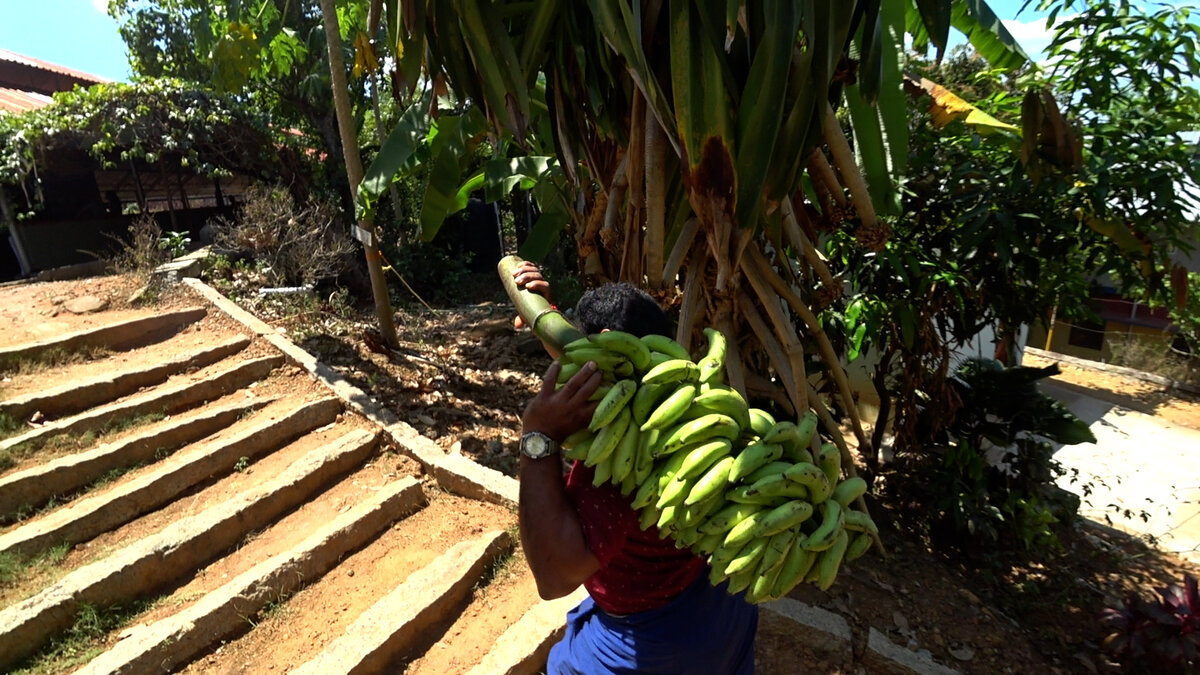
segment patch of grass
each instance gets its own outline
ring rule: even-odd
[[[4,471],[16,466],[17,461],[9,450],[0,451],[0,471]]]
[[[233,467],[236,472],[241,473],[245,471],[249,467],[250,463],[249,458],[245,456],[241,456],[237,461]]]
[[[16,458],[23,458],[39,450],[54,452],[70,452],[84,449],[92,446],[101,438],[125,432],[135,428],[146,426],[166,418],[166,411],[158,411],[135,416],[119,418],[111,421],[98,430],[87,430],[77,434],[65,433],[56,434],[45,439],[31,439],[10,449]]]
[[[0,412],[0,438],[12,435],[21,428],[21,422],[6,412]]]
[[[90,604],[83,604],[77,609],[75,620],[71,627],[51,640],[43,649],[20,664],[15,672],[30,675],[45,675],[62,672],[89,661],[104,650],[104,638],[110,632],[122,627],[155,604],[155,599],[138,599],[126,604],[100,608]]]
[[[0,553],[0,586],[13,584],[20,577],[24,567],[19,556],[10,552]]]

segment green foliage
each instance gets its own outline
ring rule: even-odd
[[[1192,272],[1187,275],[1186,286],[1186,293],[1182,307],[1177,303],[1170,303],[1170,317],[1172,322],[1179,330],[1179,335],[1187,345],[1193,359],[1200,358],[1200,273]]]
[[[1016,541],[1029,551],[1056,545],[1055,524],[1074,518],[1078,500],[1062,497],[1054,481],[1065,472],[1053,456],[1056,444],[1075,444],[1096,441],[1088,427],[1061,404],[1037,390],[1036,381],[1058,373],[1056,364],[1042,369],[1023,367],[1006,368],[992,359],[967,360],[950,381],[961,404],[951,424],[931,434],[936,451],[917,459],[910,488],[924,491],[935,514],[931,520],[935,530],[957,542],[969,541],[988,543]]]
[[[1170,294],[1165,275],[1172,250],[1190,251],[1195,245],[1197,233],[1191,213],[1200,197],[1200,144],[1187,133],[1200,130],[1200,93],[1194,78],[1200,70],[1200,25],[1191,20],[1195,8],[1162,4],[1146,7],[1126,0],[1042,0],[1039,7],[1057,17],[1054,40],[1046,51],[1052,65],[1047,79],[1082,132],[1085,150],[1084,167],[1065,195],[1096,231],[1119,233],[1121,245],[1099,252],[1098,267],[1112,272],[1129,288],[1144,286],[1147,294],[1165,302]]]

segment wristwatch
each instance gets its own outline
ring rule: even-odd
[[[559,452],[559,444],[549,437],[541,432],[533,431],[522,435],[520,441],[520,452],[531,459],[540,459]]]

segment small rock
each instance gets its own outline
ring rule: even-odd
[[[354,570],[352,569],[347,572],[347,576],[349,577],[353,577],[355,574]]]
[[[901,613],[897,611],[893,611],[893,621],[897,628],[901,633],[906,635],[910,633],[910,626],[906,617]]]
[[[30,417],[28,421],[32,424],[38,424],[42,422],[44,418],[43,412],[39,411],[35,411]]]
[[[142,285],[133,292],[127,299],[128,304],[135,305],[141,302],[145,297],[149,290],[149,285]]]
[[[968,601],[975,605],[979,605],[982,604],[979,598],[968,589],[960,589],[961,594],[966,597]]]
[[[461,453],[462,447],[462,442],[457,440],[450,446],[450,453]]]
[[[75,314],[84,314],[98,312],[104,310],[108,305],[108,301],[104,299],[93,296],[83,296],[68,301],[63,305],[66,310]]]
[[[967,645],[959,648],[952,648],[948,650],[951,655],[958,660],[964,662],[972,660],[975,655],[975,650]]]
[[[415,416],[421,423],[427,426],[432,426],[436,424],[436,422],[433,418],[428,415],[424,414],[419,414]]]

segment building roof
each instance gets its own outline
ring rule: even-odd
[[[102,77],[70,69],[26,56],[0,48],[0,112],[22,112],[49,104],[53,93],[61,91],[69,91],[77,85],[85,87],[111,81]]]

